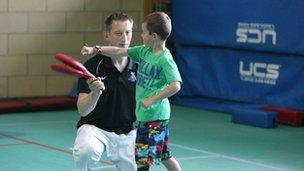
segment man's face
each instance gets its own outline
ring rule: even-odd
[[[128,20],[122,21],[114,20],[111,25],[111,29],[110,31],[106,31],[106,40],[108,41],[109,45],[126,48],[128,48],[130,44],[132,37],[132,33],[133,23]]]

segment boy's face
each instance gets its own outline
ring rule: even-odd
[[[109,45],[114,46],[126,48],[128,48],[130,44],[132,37],[132,33],[133,23],[128,20],[122,21],[118,20],[114,20],[111,24],[111,30],[105,32],[105,37],[109,44]]]
[[[141,36],[143,40],[143,44],[144,44],[151,47],[153,42],[153,34],[150,34],[146,26],[146,23],[143,23],[142,26],[142,32]]]

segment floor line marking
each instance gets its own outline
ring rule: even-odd
[[[12,146],[23,145],[32,144],[30,143],[20,142],[22,143],[12,143],[4,144],[0,144],[0,147]]]
[[[267,168],[279,171],[287,171],[284,169],[268,165],[261,163],[256,162],[248,160],[235,157],[225,155],[221,154],[198,149],[186,146],[173,143],[169,143],[171,144],[171,146],[182,148],[188,150],[202,153],[206,154],[215,155],[219,157],[221,157],[227,159],[234,160],[239,162],[251,164],[264,167]]]
[[[211,155],[207,156],[199,156],[187,157],[183,157],[175,158],[180,161],[188,160],[199,159],[212,158],[221,157],[218,155]]]
[[[71,123],[76,123],[75,121],[69,120],[67,121],[50,121],[34,122],[24,122],[16,123],[18,122],[14,123],[8,123],[0,124],[0,126],[12,126],[27,125],[33,125],[48,124],[56,124]]]

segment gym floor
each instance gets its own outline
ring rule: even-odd
[[[170,138],[173,154],[180,163],[184,171],[251,171],[300,171],[304,170],[304,127],[296,127],[280,124],[275,128],[268,129],[243,125],[235,124],[231,122],[231,115],[223,113],[212,112],[173,105],[170,126]],[[71,149],[73,145],[76,131],[76,124],[79,116],[76,110],[65,110],[63,111],[55,111],[26,113],[4,114],[0,114],[0,170],[11,171],[76,171],[72,156]],[[112,171],[117,170],[104,156],[101,161],[92,168],[93,171]],[[165,171],[164,166],[152,166],[152,171]]]

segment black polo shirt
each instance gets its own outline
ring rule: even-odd
[[[91,113],[84,117],[81,117],[77,125],[77,128],[84,124],[89,124],[97,126],[97,127],[110,132],[114,132],[117,134],[121,134],[130,132],[134,127],[134,123],[136,119],[135,114],[135,91],[137,64],[133,63],[129,59],[127,67],[121,72],[114,66],[112,60],[108,57],[100,55],[97,55],[85,62],[85,67],[93,74],[97,77],[105,78],[104,80],[105,88],[106,90],[101,95],[95,108]],[[78,93],[90,93],[90,90],[84,78],[79,78],[78,83]]]

